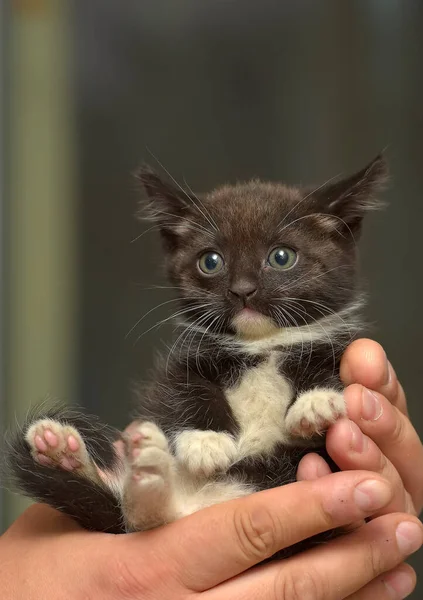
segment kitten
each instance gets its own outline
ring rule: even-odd
[[[51,410],[35,412],[9,443],[8,462],[18,488],[25,494],[48,503],[73,516],[85,528],[118,533],[156,527],[213,504],[294,481],[299,460],[311,448],[325,455],[323,431],[346,411],[338,369],[342,353],[361,328],[359,312],[363,302],[357,274],[357,242],[365,212],[380,207],[375,197],[387,177],[385,158],[378,156],[371,164],[349,178],[310,189],[256,181],[224,186],[200,196],[168,183],[146,167],[137,174],[148,199],[142,210],[160,229],[170,281],[179,291],[181,331],[147,391],[140,392],[137,419],[124,437],[125,454],[122,461],[111,444],[120,434],[90,418],[69,411]]]

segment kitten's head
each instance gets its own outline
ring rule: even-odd
[[[357,258],[356,245],[365,213],[380,206],[375,197],[387,177],[387,167],[383,157],[379,156],[353,176],[314,188],[292,187],[276,183],[264,183],[258,180],[220,187],[209,193],[199,195],[163,181],[155,172],[144,166],[137,175],[146,190],[148,201],[143,213],[157,224],[163,240],[170,279],[180,292],[184,319],[204,331],[225,333],[253,339],[268,336],[283,328],[310,325],[334,314],[347,311],[357,298]]]

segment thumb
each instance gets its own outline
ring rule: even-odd
[[[173,571],[173,576],[187,588],[197,592],[205,591],[261,562],[281,550],[322,532],[365,518],[389,503],[393,493],[388,482],[373,473],[355,471],[332,474],[314,481],[302,481],[251,495],[205,509],[160,529],[149,532],[149,550],[156,548],[161,560]],[[130,534],[128,542],[134,546],[130,554],[139,562],[140,534]],[[134,573],[141,570],[138,563],[133,565]]]

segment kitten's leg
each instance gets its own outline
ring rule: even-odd
[[[1,457],[0,464],[2,484],[22,493],[34,500],[44,502],[70,516],[86,529],[114,533],[121,533],[125,531],[122,518],[120,484],[121,463],[112,443],[119,438],[118,432],[102,423],[95,417],[83,414],[60,406],[44,404],[31,410],[26,422],[17,430],[8,432],[5,437],[4,453]],[[105,482],[97,476],[97,466],[108,476]],[[95,457],[95,467],[90,457]],[[45,431],[51,431],[53,438]],[[62,466],[74,469],[69,471]],[[77,449],[74,440],[79,444]],[[48,465],[42,464],[43,459]]]
[[[77,429],[68,424],[51,419],[39,419],[32,424],[28,429],[25,435],[25,439],[30,448],[31,455],[36,462],[43,466],[57,468],[68,471],[74,471],[94,481],[99,482],[99,477],[97,467],[89,454],[84,441],[79,433]]]
[[[178,462],[185,466],[192,475],[208,477],[217,472],[225,471],[235,461],[237,454],[237,447],[234,439],[227,433],[208,430],[185,430],[178,434],[175,439],[175,451]]]
[[[315,388],[299,395],[288,411],[286,416],[285,425],[289,434],[295,437],[308,438],[318,434],[322,434],[333,423],[340,417],[346,414],[346,409],[343,394],[336,390],[325,388]]]
[[[126,438],[126,456],[127,464],[123,491],[122,506],[126,523],[129,530],[146,530],[173,521],[176,517],[174,503],[174,458],[169,450],[167,439],[161,430],[154,424],[150,422],[142,422],[132,427]]]

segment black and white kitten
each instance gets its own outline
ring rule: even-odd
[[[323,431],[346,411],[338,366],[344,350],[359,331],[362,300],[357,273],[357,243],[364,214],[380,206],[374,197],[388,175],[385,160],[380,156],[353,177],[311,189],[254,181],[220,188],[201,196],[165,182],[146,167],[137,174],[149,198],[143,209],[161,232],[170,281],[179,291],[182,329],[147,390],[140,393],[137,419],[124,440],[124,458],[119,458],[112,443],[120,435],[96,421],[70,411],[38,411],[10,441],[8,453],[9,466],[20,491],[70,514],[85,528],[118,533],[155,527],[216,503],[294,481],[299,460],[310,447],[324,449]]]

